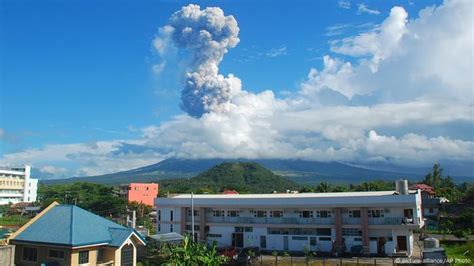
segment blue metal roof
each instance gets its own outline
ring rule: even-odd
[[[59,205],[54,207],[44,214],[37,220],[29,226],[22,232],[14,238],[14,240],[21,241],[45,243],[59,245],[65,245],[74,247],[104,243],[111,246],[120,246],[135,230],[125,227],[73,205]]]

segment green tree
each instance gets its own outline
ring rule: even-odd
[[[330,192],[331,190],[331,185],[329,183],[322,181],[324,182],[321,182],[316,186],[315,191],[318,192],[322,193],[323,192]]]
[[[216,245],[214,242],[210,248],[205,243],[194,242],[190,240],[189,236],[185,236],[181,245],[169,244],[164,247],[161,251],[167,259],[165,265],[197,265],[216,266],[225,263],[227,258],[219,255],[216,249]]]

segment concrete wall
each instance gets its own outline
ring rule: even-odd
[[[11,245],[7,245],[5,246],[0,246],[0,265],[5,266],[12,266],[14,265],[15,251],[15,246]]]

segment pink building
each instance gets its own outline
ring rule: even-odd
[[[119,192],[122,197],[126,198],[129,203],[133,202],[133,201],[145,204],[150,206],[154,206],[154,200],[157,196],[159,191],[159,184],[153,183],[132,183],[128,184],[122,185],[120,187],[120,192]]]

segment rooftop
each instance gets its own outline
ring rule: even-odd
[[[372,196],[376,196],[393,195],[397,192],[393,191],[369,191],[367,192],[342,192],[320,193],[282,193],[260,194],[194,194],[193,197],[195,199],[221,199],[237,198],[235,199],[244,198],[302,198],[311,198],[344,197],[356,197],[363,196],[361,197]],[[170,198],[175,198],[182,199],[191,198],[191,194],[180,194],[176,195],[170,196]]]
[[[38,218],[28,225],[17,235],[12,238],[13,241],[31,242],[49,244],[77,247],[89,245],[102,244],[115,247],[119,246],[135,232],[133,229],[125,227],[73,205],[57,205],[41,214]]]

